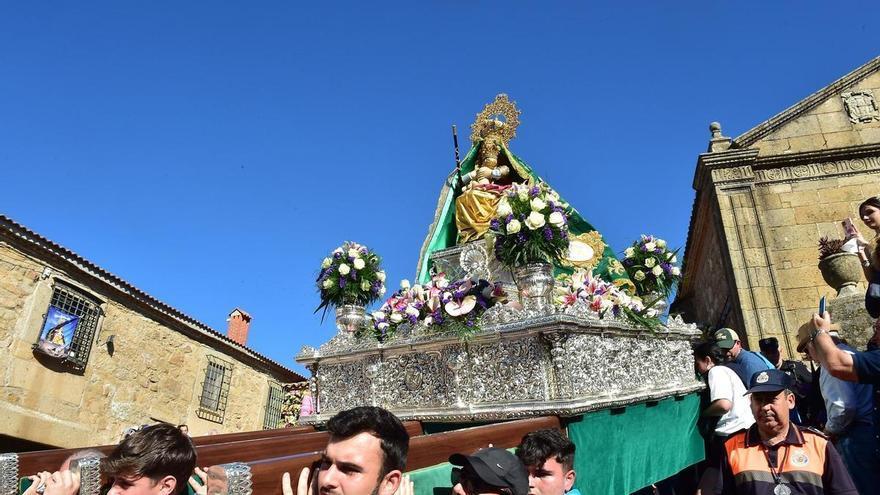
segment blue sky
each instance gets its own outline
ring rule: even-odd
[[[874,2],[637,2],[608,4],[513,2],[405,2],[400,4],[297,2],[6,2],[0,5],[0,212],[90,259],[160,299],[224,332],[226,314],[237,305],[253,314],[249,346],[299,371],[292,358],[303,344],[319,345],[336,331],[312,312],[318,302],[313,283],[321,258],[345,239],[364,243],[381,254],[392,285],[415,274],[419,248],[427,232],[444,178],[454,166],[449,125],[457,123],[464,148],[474,115],[499,92],[507,92],[524,113],[513,149],[592,222],[618,252],[641,233],[653,233],[683,247],[693,198],[691,183],[696,157],[707,146],[709,121],[720,120],[726,135],[738,135],[879,54],[880,3]]]

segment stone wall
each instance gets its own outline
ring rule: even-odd
[[[62,447],[115,443],[127,427],[160,421],[188,424],[193,435],[262,429],[270,382],[282,379],[269,368],[249,363],[220,343],[217,337],[192,338],[107,289],[93,283],[75,271],[52,265],[46,273],[47,263],[7,243],[0,241],[0,362],[5,363],[0,373],[0,434]],[[102,300],[103,313],[85,369],[81,374],[60,369],[34,354],[32,347],[38,337],[56,279],[77,287]],[[233,365],[228,400],[222,424],[196,417],[208,355],[219,357]],[[114,338],[112,353],[105,343],[111,334]]]
[[[718,227],[711,214],[695,210],[686,249],[682,300],[676,303],[690,319],[704,325],[714,323],[700,319],[722,311],[722,302],[694,294],[714,287],[711,281],[716,275],[736,287],[737,303],[733,310],[741,315],[740,334],[755,346],[759,338],[776,336],[790,356],[796,344],[796,329],[816,311],[821,295],[834,299],[835,291],[824,282],[818,267],[818,239],[823,236],[842,238],[844,234],[840,221],[850,216],[866,238],[874,237],[858,218],[858,205],[867,197],[880,194],[880,113],[877,102],[880,97],[880,58],[877,58],[732,141],[722,136],[720,125],[714,123],[708,152],[699,156],[694,182],[699,206],[720,218],[719,255],[730,260],[721,274],[700,250],[708,234]],[[864,281],[856,290],[864,291]]]

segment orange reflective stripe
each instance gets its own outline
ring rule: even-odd
[[[815,434],[805,433],[803,445],[787,445],[780,447],[777,456],[778,462],[785,461],[779,472],[809,472],[821,477],[824,472],[826,446],[827,440]],[[761,445],[747,446],[745,442],[746,434],[742,432],[728,439],[725,443],[725,449],[733,476],[750,471],[757,471],[771,473],[767,457]]]

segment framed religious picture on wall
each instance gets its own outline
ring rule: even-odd
[[[79,317],[63,311],[53,306],[49,306],[47,316],[36,347],[37,350],[50,356],[58,358],[64,358],[68,356],[75,331],[79,322]]]

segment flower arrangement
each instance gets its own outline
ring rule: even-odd
[[[845,252],[844,249],[845,240],[841,239],[831,238],[824,236],[819,239],[819,259],[820,261],[834,254]]]
[[[434,276],[426,285],[412,285],[406,280],[402,281],[400,289],[389,297],[379,309],[372,313],[374,335],[378,340],[383,341],[393,334],[401,324],[408,322],[412,324],[421,324],[427,327],[446,327],[464,337],[474,332],[479,318],[485,310],[502,301],[505,296],[499,285],[494,285],[485,280],[464,279],[450,282],[443,272]]]
[[[624,257],[623,264],[636,288],[637,294],[642,296],[653,293],[665,298],[670,294],[674,286],[681,278],[681,271],[677,264],[677,254],[678,250],[670,251],[665,240],[648,235],[642,235],[640,239],[636,241],[624,251]]]
[[[327,257],[323,259],[320,273],[316,280],[321,302],[316,311],[332,306],[337,307],[348,304],[367,305],[383,296],[386,290],[384,284],[386,277],[385,273],[380,269],[380,257],[366,247],[355,242],[347,241],[337,248]]]
[[[570,208],[544,181],[533,184],[512,184],[501,199],[496,211],[496,217],[490,223],[490,229],[494,236],[494,250],[496,258],[506,266],[517,267],[539,262],[558,263],[568,249],[568,213]]]
[[[637,324],[650,328],[655,328],[659,323],[659,312],[652,308],[646,308],[642,301],[639,297],[632,296],[622,289],[583,269],[576,269],[573,273],[560,275],[554,290],[554,302],[557,306],[566,307],[572,306],[580,302],[586,304],[599,318],[624,317]]]

